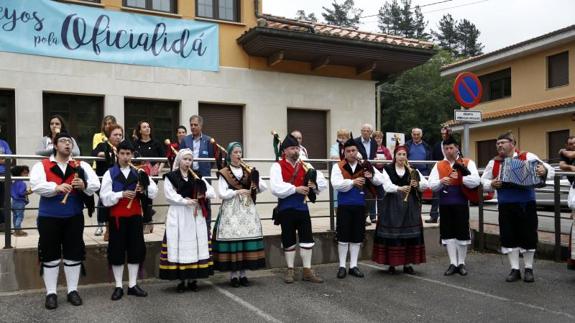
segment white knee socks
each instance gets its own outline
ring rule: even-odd
[[[349,247],[349,243],[339,242],[338,243],[338,247],[339,263],[339,267],[341,267],[346,268],[347,252],[348,254]]]
[[[129,285],[127,285],[131,288],[134,287],[137,283],[137,278],[140,264],[128,264],[129,281]]]
[[[357,267],[358,259],[360,251],[361,245],[361,243],[350,243],[350,268],[354,268]]]
[[[526,270],[527,269],[531,269],[533,268],[534,256],[534,251],[526,251],[523,255],[524,262]]]
[[[291,250],[284,250],[285,257],[286,259],[286,263],[288,268],[294,268],[295,256],[295,249]]]
[[[450,264],[456,266],[457,266],[458,259],[457,258],[457,246],[455,241],[454,240],[452,241],[447,241],[446,246],[446,247],[450,261]]]
[[[467,253],[468,246],[466,245],[458,244],[456,245],[457,249],[457,258],[458,262],[457,265],[465,264],[465,261]]]
[[[59,268],[60,260],[56,260],[52,261],[43,263],[43,279],[45,284],[46,290],[46,295],[53,294],[57,294],[57,284],[59,272]]]
[[[67,285],[68,294],[69,293],[77,290],[81,269],[81,262],[64,259],[64,269]]]
[[[313,249],[305,249],[300,247],[300,253],[302,260],[304,269],[305,268],[311,268],[312,250]]]
[[[124,266],[122,265],[113,265],[112,268],[113,273],[115,281],[116,286],[117,288],[121,288],[123,287],[122,282],[123,284],[123,274]]]
[[[519,250],[520,249],[516,248],[507,254],[512,269],[519,269]]]

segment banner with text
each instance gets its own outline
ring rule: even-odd
[[[219,71],[219,29],[217,24],[180,19],[165,18],[141,14],[133,14],[78,5],[60,3],[49,0],[0,0],[0,51],[115,63],[156,66],[211,71]]]

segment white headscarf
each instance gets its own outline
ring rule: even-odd
[[[193,152],[192,150],[188,148],[184,148],[184,149],[179,150],[176,156],[172,167],[172,171],[176,170],[180,168],[180,163],[182,159],[185,155],[192,155],[192,160],[193,158]]]

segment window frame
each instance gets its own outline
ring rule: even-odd
[[[176,128],[180,125],[180,113],[182,106],[182,102],[179,100],[163,99],[156,99],[133,97],[124,97],[124,112],[123,110],[124,118],[124,137],[129,139],[132,138],[133,131],[137,122],[142,121],[150,122],[152,127],[152,138],[163,145],[165,139],[174,140]],[[154,112],[156,105],[161,103],[174,104],[174,106],[169,108],[174,110],[164,113],[170,116],[171,123],[167,138],[164,136],[158,133],[158,126],[153,117],[156,113]],[[132,104],[136,105],[136,107],[140,104],[145,106],[146,112],[146,117],[140,119],[131,124],[128,117]]]
[[[234,14],[236,19],[231,19],[233,20],[221,18],[219,15],[219,0],[211,0],[213,9],[212,16],[201,16],[198,14],[199,10],[198,11],[199,0],[195,0],[195,7],[196,17],[201,18],[217,20],[221,20],[221,21],[241,23],[242,19],[241,18],[241,0],[233,0],[234,10]]]
[[[177,0],[170,0],[170,4],[173,9],[174,10],[168,11],[156,9],[153,8],[153,0],[145,0],[145,7],[132,6],[128,5],[128,0],[122,0],[122,4],[124,8],[129,8],[152,11],[166,13],[176,14],[178,13]]]
[[[479,76],[481,82],[483,87],[483,95],[481,99],[481,103],[504,99],[512,97],[512,73],[511,66],[507,68],[503,69],[490,73]],[[493,94],[494,89],[501,90],[502,94],[500,96],[494,97]],[[502,82],[502,84],[495,86],[497,82]]]
[[[15,115],[16,111],[15,100],[15,91],[12,89],[0,89],[0,96],[5,97],[8,102],[7,120],[6,121],[7,126],[2,128],[0,134],[0,138],[8,142],[11,150],[15,155],[16,151],[16,124]]]
[[[548,89],[552,89],[560,87],[569,85],[570,81],[569,76],[569,50],[566,50],[555,54],[546,56],[546,71],[547,73],[546,78],[547,84],[546,82],[547,88]],[[552,85],[551,79],[552,73],[552,59],[557,58],[563,55],[567,56],[566,57],[566,63],[565,70],[566,82],[561,84],[556,84]],[[555,63],[558,64],[558,62]]]

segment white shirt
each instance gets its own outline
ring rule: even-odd
[[[30,175],[30,183],[32,191],[44,197],[52,197],[57,195],[56,189],[57,185],[56,183],[47,181],[46,176],[42,162],[37,162],[32,168]],[[83,192],[88,196],[92,196],[100,187],[100,183],[98,178],[91,166],[84,162],[79,162],[86,175],[86,186]],[[56,162],[61,171],[65,174],[68,166],[69,158],[65,163],[57,162],[53,154],[48,158],[52,162]]]
[[[369,157],[371,149],[371,139],[366,140],[362,137],[361,136],[361,140],[366,152],[367,156],[364,156],[364,159],[369,159]]]
[[[381,172],[383,179],[383,188],[386,193],[397,193],[399,186],[393,183],[391,179],[385,170]],[[418,172],[420,180],[419,183],[419,190],[422,191],[426,190],[429,186],[428,182],[425,178],[419,171],[420,170],[414,169]],[[396,173],[400,176],[404,175],[406,170],[405,168],[401,168],[395,167]]]
[[[342,192],[346,192],[350,190],[354,187],[352,179],[344,179],[344,178],[339,166],[335,164],[332,169],[330,180],[333,187],[338,191]],[[383,176],[381,172],[374,167],[374,172],[373,176],[370,180],[373,185],[378,186],[383,184]],[[359,164],[356,161],[354,164],[348,163],[353,173]]]
[[[188,203],[186,199],[179,194],[178,194],[176,190],[173,186],[168,178],[165,178],[164,183],[164,192],[167,202],[171,205],[188,206],[192,207]],[[202,178],[202,180],[206,185],[206,189],[205,198],[210,199],[215,198],[216,196],[214,189],[206,180]],[[189,179],[185,178],[183,179],[187,181]]]
[[[469,160],[467,167],[472,174],[463,177],[462,179],[463,185],[470,189],[479,186],[481,182],[476,165],[473,160]],[[428,180],[430,186],[433,191],[438,191],[443,188],[443,184],[441,184],[437,167],[437,162],[433,168],[429,176]],[[454,162],[449,162],[452,167],[454,164]]]
[[[481,177],[481,183],[483,186],[484,191],[488,192],[492,192],[494,190],[491,185],[492,179],[493,181],[493,176],[492,172],[493,172],[494,161],[492,158],[487,165]],[[548,164],[540,160],[538,156],[532,153],[527,152],[526,156],[526,160],[537,160],[543,164],[547,171],[547,180],[553,179],[555,172],[554,168]],[[517,152],[514,152],[513,156],[514,158],[518,156]],[[500,176],[498,174],[496,177]]]
[[[306,148],[304,146],[300,145],[299,148],[300,146],[300,158],[301,160],[305,160],[309,159],[308,153]]]
[[[199,158],[200,153],[201,139],[203,135],[204,134],[199,134],[201,135],[197,138],[193,137],[193,143],[192,147],[193,157],[195,161],[197,158]],[[194,161],[192,167],[193,170],[198,170],[199,168],[199,164],[198,162]]]
[[[287,197],[296,193],[296,186],[288,182],[284,182],[282,174],[281,167],[279,163],[275,163],[271,166],[270,173],[270,189],[272,194],[277,197],[282,199]],[[315,191],[317,195],[322,191],[328,187],[328,183],[321,171],[317,171],[317,188]],[[305,164],[311,168],[313,167],[309,164]]]
[[[118,203],[122,196],[123,192],[114,192],[112,188],[112,179],[110,174],[110,170],[107,170],[102,179],[102,183],[100,193],[100,198],[105,207],[110,207]],[[158,190],[156,183],[151,179],[147,190],[148,194],[148,198],[153,199],[157,196]],[[124,177],[127,178],[130,172],[130,166],[126,167],[120,167],[120,170]]]
[[[218,189],[219,197],[223,200],[227,200],[232,198],[237,195],[237,190],[231,189],[226,181],[223,176],[220,176],[218,180]],[[239,167],[235,167],[231,166],[230,168],[234,176],[240,181],[243,176],[243,168]],[[264,181],[260,179],[259,184],[259,192],[263,192],[267,190],[267,186]]]

